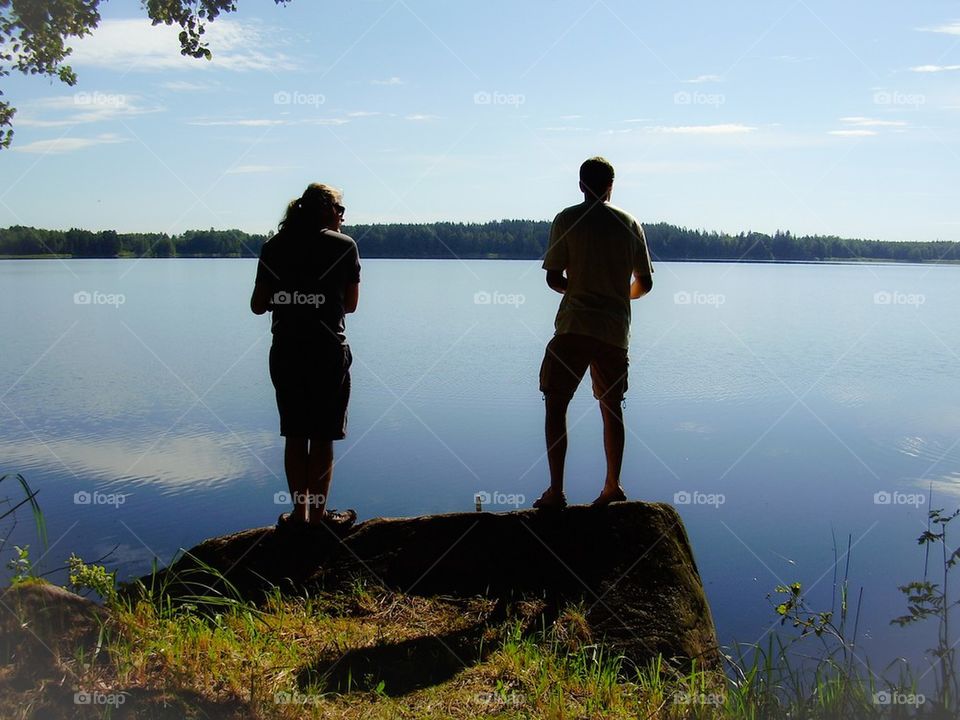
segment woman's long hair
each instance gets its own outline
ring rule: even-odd
[[[288,205],[283,218],[278,225],[280,230],[297,230],[307,228],[319,228],[325,216],[339,204],[342,196],[339,190],[328,185],[320,183],[311,183],[299,198],[292,200]]]

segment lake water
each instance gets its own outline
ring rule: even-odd
[[[629,498],[673,502],[685,520],[723,643],[757,641],[777,626],[766,596],[778,583],[803,582],[815,609],[829,609],[833,590],[836,536],[842,576],[848,535],[854,545],[849,571],[853,595],[863,586],[859,652],[881,667],[897,655],[912,656],[935,642],[935,626],[904,630],[888,624],[906,609],[896,586],[922,576],[924,555],[916,540],[925,527],[927,498],[932,486],[934,507],[960,504],[960,326],[960,268],[895,265],[762,265],[658,263],[653,294],[634,303],[630,385],[624,414],[628,430],[623,482]],[[90,561],[112,551],[106,562],[124,578],[147,572],[154,557],[166,564],[177,551],[211,536],[273,523],[281,509],[273,495],[285,489],[278,421],[268,374],[269,320],[247,310],[256,261],[235,259],[10,261],[0,264],[5,301],[0,308],[0,473],[22,472],[39,494],[51,542],[41,568],[54,571],[74,551]],[[538,369],[560,297],[547,288],[537,262],[365,260],[359,312],[347,318],[354,361],[349,435],[338,447],[331,506],[356,508],[362,518],[473,510],[475,493],[524,496],[526,506],[547,486]],[[567,490],[571,502],[588,502],[598,493],[603,475],[600,416],[586,381],[571,406]],[[21,511],[9,543],[30,543],[34,560],[42,554],[27,512]],[[0,497],[20,498],[9,479],[0,486]]]

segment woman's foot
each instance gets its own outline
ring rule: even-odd
[[[339,532],[347,531],[353,526],[357,519],[357,512],[351,508],[343,511],[335,510],[326,510],[315,519],[312,516],[309,525],[315,527],[325,526]]]
[[[276,528],[280,531],[292,530],[306,527],[308,524],[305,520],[298,518],[293,512],[287,512],[285,513],[281,513],[277,521]]]
[[[592,502],[592,506],[597,507],[602,507],[614,502],[621,502],[626,501],[626,496],[622,488],[618,485],[616,488],[607,490],[606,486],[599,496]]]
[[[565,496],[562,491],[557,493],[553,488],[548,488],[541,496],[540,498],[533,503],[533,507],[539,509],[561,509],[565,508],[567,504]]]

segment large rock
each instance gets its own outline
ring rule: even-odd
[[[14,676],[28,685],[39,679],[61,678],[65,675],[64,663],[69,665],[77,651],[82,648],[88,659],[96,647],[101,626],[108,621],[108,614],[102,607],[63,588],[43,582],[29,581],[3,590],[0,594],[0,666],[13,668]]]
[[[660,654],[685,668],[694,657],[701,666],[717,666],[719,656],[713,621],[682,520],[672,506],[631,501],[602,508],[576,506],[557,512],[462,513],[401,519],[375,519],[363,523],[341,540],[323,529],[292,533],[265,528],[209,540],[192,549],[159,577],[174,595],[202,594],[211,582],[204,565],[217,569],[244,598],[257,599],[273,584],[289,592],[334,587],[359,575],[404,594],[469,596],[482,595],[505,599],[535,596],[545,599],[548,607],[558,609],[569,602],[582,602],[594,637],[606,639],[612,649],[641,664]]]

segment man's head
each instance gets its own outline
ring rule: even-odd
[[[608,201],[614,179],[614,169],[611,163],[602,157],[596,156],[584,161],[580,168],[580,189],[589,200]]]

